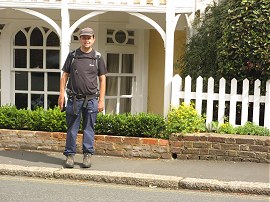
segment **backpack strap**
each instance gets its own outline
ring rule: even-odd
[[[70,52],[71,61],[70,62],[70,69],[71,67],[71,66],[73,63],[76,56],[76,50],[78,49],[73,50],[75,51]]]
[[[98,70],[99,68],[99,61],[101,57],[101,53],[95,50],[95,58],[92,59],[95,59],[96,63],[96,66]],[[72,64],[73,64],[74,60],[76,57],[76,51],[78,49],[75,49],[75,50],[70,52],[71,61],[70,64],[70,68]]]
[[[99,68],[99,62],[101,55],[101,53],[95,50],[96,66],[98,70]]]

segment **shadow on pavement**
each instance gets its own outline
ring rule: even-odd
[[[52,155],[48,155],[47,153],[43,153],[39,151],[37,152],[33,151],[29,151],[23,150],[25,151],[17,150],[0,150],[0,156],[8,159],[9,162],[5,162],[4,163],[19,164],[19,162],[22,163],[22,160],[26,164],[28,163],[32,165],[32,163],[36,164],[36,166],[41,166],[37,164],[39,163],[50,164],[60,165],[62,166],[65,160],[65,158],[63,154],[63,158],[56,157]],[[3,162],[0,162],[1,163],[3,163]]]

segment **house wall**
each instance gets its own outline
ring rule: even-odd
[[[164,97],[163,99],[164,91],[164,77],[165,67],[164,69],[165,63],[165,49],[160,47],[164,47],[163,42],[159,34],[156,30],[150,30],[149,45],[149,67],[148,76],[149,74],[148,81],[148,105],[147,105],[149,113],[163,114],[163,107]],[[175,34],[174,57],[174,62],[175,64],[184,52],[184,48],[186,43],[186,31],[176,31]],[[175,68],[174,73],[178,73],[181,71]]]
[[[178,63],[179,60],[184,53],[186,42],[187,38],[186,31],[176,31],[175,33],[175,37],[174,54],[174,64]],[[179,74],[181,73],[181,69],[178,68],[177,65],[175,65],[174,70],[174,76],[175,74]]]
[[[150,30],[149,45],[149,69],[148,73],[149,77],[148,82],[148,112],[150,113],[161,114],[163,113],[163,104],[164,86],[165,56],[165,49],[160,47],[164,47],[163,42],[159,34],[156,30]]]

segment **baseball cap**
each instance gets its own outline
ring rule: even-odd
[[[95,35],[94,34],[94,30],[91,28],[88,27],[81,29],[80,34],[80,36],[86,35],[91,36]]]

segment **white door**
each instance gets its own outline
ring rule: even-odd
[[[107,76],[106,88],[105,105],[105,113],[107,114],[111,113],[115,114],[122,113],[134,113],[142,111],[142,109],[138,109],[138,104],[135,104],[141,99],[136,95],[140,94],[141,89],[137,87],[142,85],[137,82],[142,79],[138,79],[140,70],[138,63],[138,48],[136,45],[136,32],[132,30],[114,29],[106,29],[106,35],[107,39],[105,49],[108,73]]]

